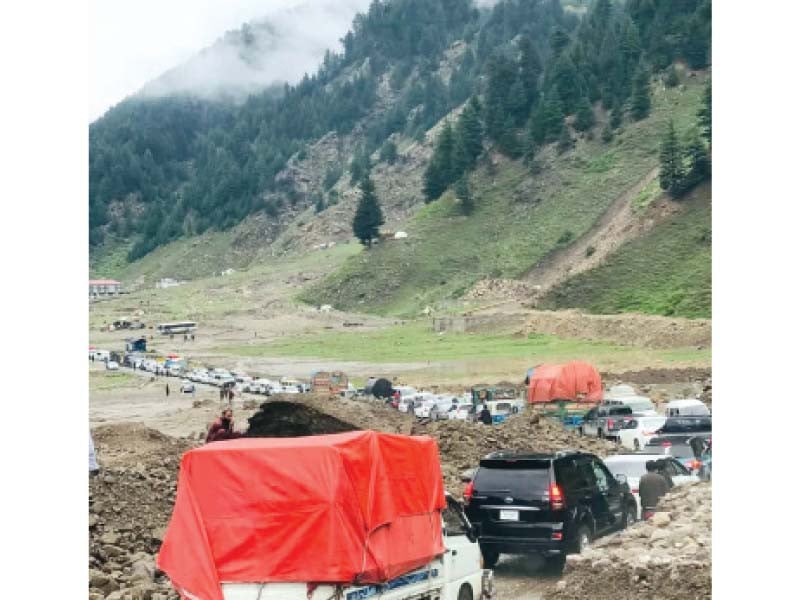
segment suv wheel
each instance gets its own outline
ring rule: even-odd
[[[494,568],[497,563],[499,559],[499,552],[493,549],[481,547],[481,553],[483,557],[484,564],[484,568],[489,569]]]
[[[566,562],[566,555],[563,553],[556,556],[546,557],[542,571],[547,574],[556,575],[561,575],[564,570]]]
[[[634,439],[634,449],[637,451],[641,450],[640,449],[640,443],[638,439]]]
[[[584,525],[580,525],[576,533],[575,544],[575,550],[578,555],[584,552],[591,542],[591,532],[588,526]]]

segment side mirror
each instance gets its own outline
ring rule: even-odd
[[[627,479],[626,475],[619,473],[615,475],[615,478],[617,482],[623,485],[627,484]]]

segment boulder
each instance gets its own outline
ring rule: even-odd
[[[664,527],[670,524],[671,520],[672,520],[670,514],[667,512],[656,512],[651,519],[651,521],[655,526],[660,527]]]

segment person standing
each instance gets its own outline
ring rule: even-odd
[[[480,413],[479,418],[482,423],[486,425],[492,425],[492,417],[487,405],[483,403],[482,409]]]
[[[166,395],[167,399],[169,397],[170,391],[169,384],[167,383],[165,387]]]
[[[646,461],[646,469],[647,473],[640,478],[639,485],[639,492],[643,521],[651,518],[661,497],[665,495],[669,489],[669,485],[667,481],[662,475],[657,472],[658,466],[655,460]]]

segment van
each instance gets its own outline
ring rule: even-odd
[[[671,401],[667,403],[665,413],[666,417],[689,416],[708,416],[711,414],[709,409],[702,401],[695,399],[682,399]]]

